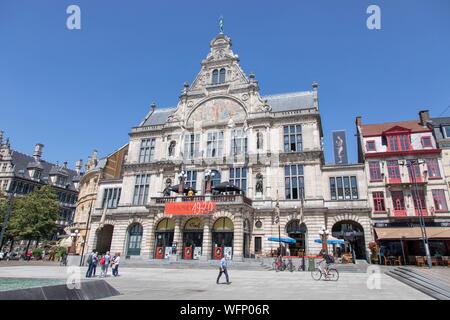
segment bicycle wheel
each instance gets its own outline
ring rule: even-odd
[[[316,269],[312,271],[311,274],[312,278],[317,281],[321,279],[322,275],[322,272],[318,269]]]
[[[338,281],[339,277],[339,272],[335,269],[329,269],[329,272],[328,279],[332,281]]]
[[[295,271],[295,265],[294,267],[293,263],[290,263],[288,266],[288,270],[291,272]]]

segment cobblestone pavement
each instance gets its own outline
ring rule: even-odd
[[[277,272],[269,271],[265,272],[250,270],[229,270],[231,285],[216,284],[217,270],[211,269],[204,269],[130,268],[124,267],[119,270],[120,276],[116,278],[110,276],[105,279],[123,295],[110,298],[113,299],[187,299],[191,300],[204,299],[248,299],[252,300],[267,299],[335,299],[339,300],[358,299],[431,299],[428,296],[384,274],[379,274],[380,288],[371,290],[367,286],[368,275],[363,273],[342,273],[338,282],[320,281],[314,281],[311,277],[309,272]],[[0,269],[0,277],[23,278],[35,278],[62,279],[66,277],[66,267],[49,266],[5,266]],[[83,276],[86,268],[81,268],[81,279],[85,280]]]

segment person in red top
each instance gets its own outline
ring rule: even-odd
[[[27,261],[30,261],[31,260],[32,252],[33,251],[29,250],[26,255],[27,259]]]

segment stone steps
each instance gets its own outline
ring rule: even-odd
[[[438,300],[450,300],[450,286],[446,285],[439,279],[429,276],[418,270],[414,270],[410,268],[402,267],[398,267],[391,270],[389,270],[385,273],[393,278],[398,280]]]

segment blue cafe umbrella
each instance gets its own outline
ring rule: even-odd
[[[281,242],[289,244],[295,244],[296,242],[296,240],[292,238],[288,237],[284,237],[280,238],[276,237],[269,237],[268,240],[271,241],[277,242]]]
[[[336,245],[340,245],[345,243],[345,241],[341,239],[333,238],[327,240],[327,244]],[[317,243],[321,244],[322,242],[322,240],[320,239],[315,239],[314,242]]]

